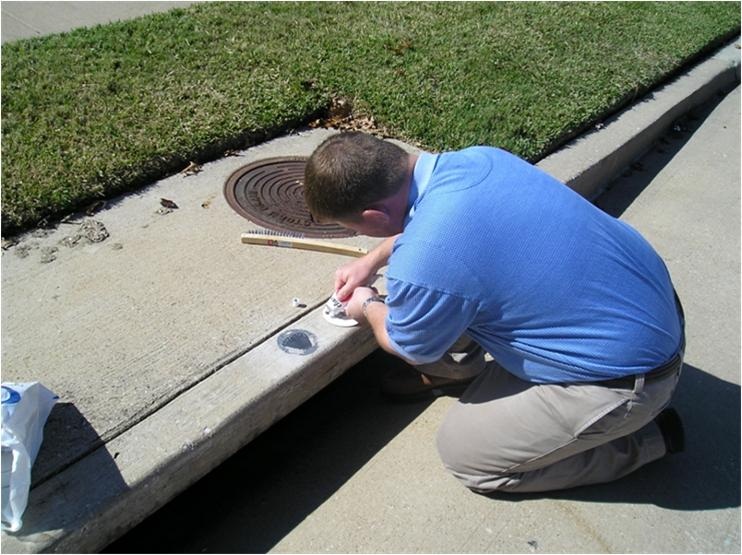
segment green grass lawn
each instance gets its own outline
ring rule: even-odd
[[[369,114],[392,135],[437,151],[477,144],[496,145],[535,161],[590,123],[635,98],[695,57],[740,32],[739,2],[677,3],[458,3],[212,3],[64,34],[3,44],[2,52],[2,233],[11,233],[38,223],[43,218],[56,218],[103,197],[129,190],[184,168],[189,161],[214,159],[230,148],[245,147],[304,124],[325,111],[334,97],[349,98],[356,113]]]

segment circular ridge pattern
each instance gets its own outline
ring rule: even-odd
[[[274,231],[297,233],[307,237],[322,238],[337,238],[354,236],[355,232],[338,224],[330,223],[319,223],[314,221],[304,199],[304,171],[307,159],[300,157],[276,157],[256,161],[236,170],[225,183],[224,193],[228,203],[238,214],[255,223]]]

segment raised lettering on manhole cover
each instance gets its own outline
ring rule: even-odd
[[[321,224],[313,220],[304,199],[303,187],[306,158],[298,157],[279,157],[256,161],[235,171],[226,182],[224,191],[227,202],[238,214],[259,225],[274,231],[296,233],[309,237],[322,238],[332,238],[349,237],[355,235],[353,231],[333,223]]]

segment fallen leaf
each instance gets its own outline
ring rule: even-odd
[[[202,166],[201,165],[191,161],[187,167],[183,170],[180,172],[185,176],[192,175],[198,173],[202,170]]]

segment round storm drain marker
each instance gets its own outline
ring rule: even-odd
[[[303,187],[306,158],[296,157],[278,157],[256,161],[237,170],[230,176],[225,185],[224,191],[227,202],[238,214],[264,227],[274,231],[296,233],[309,237],[320,238],[337,238],[354,236],[355,232],[336,224],[322,224],[313,220],[304,199]]]
[[[277,340],[279,348],[285,352],[292,354],[306,355],[312,353],[317,349],[318,345],[317,337],[312,333],[308,331],[299,329],[291,329],[283,332],[278,336]]]

